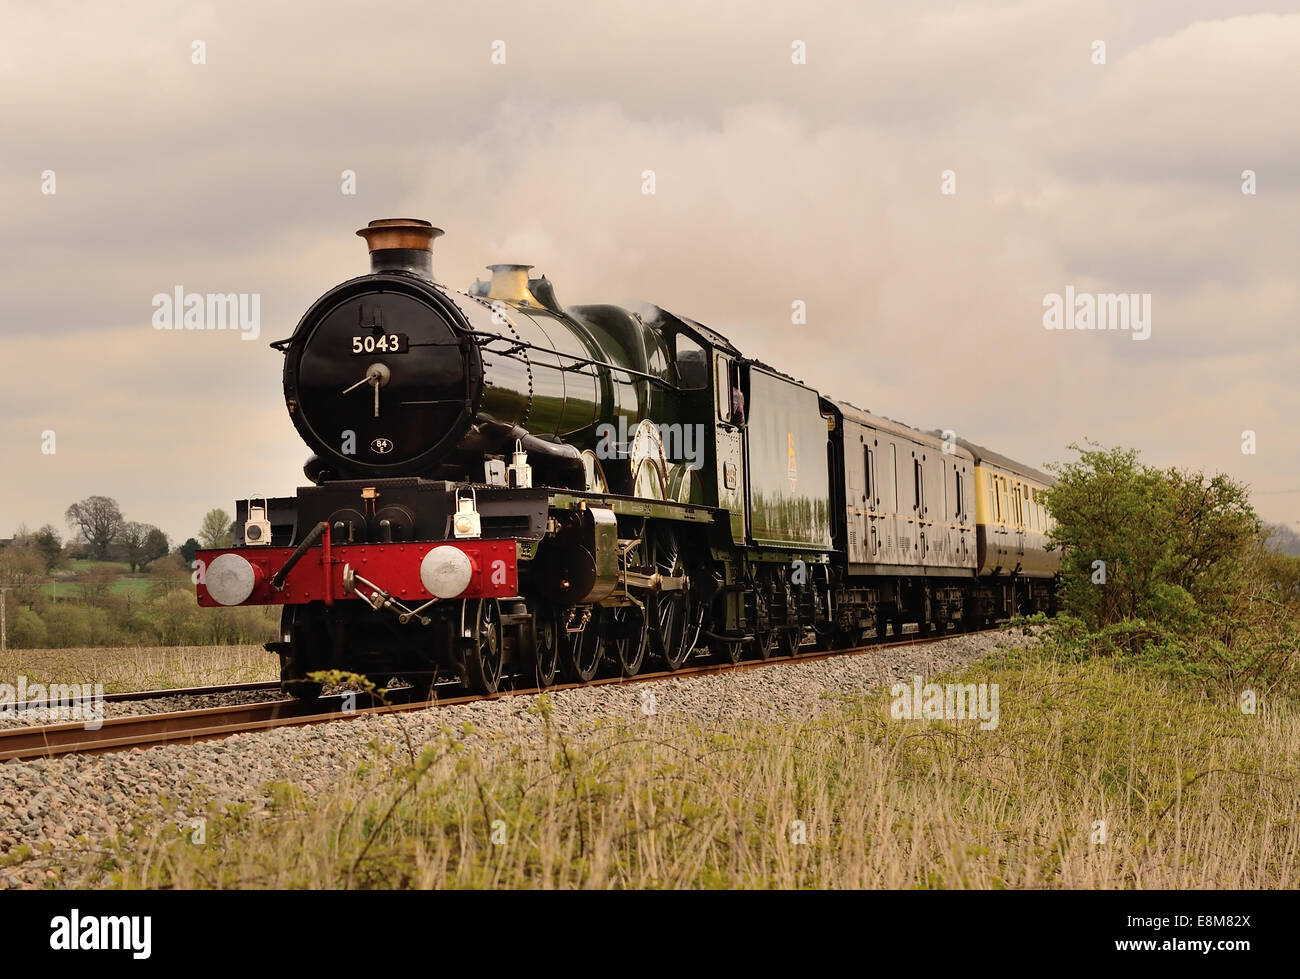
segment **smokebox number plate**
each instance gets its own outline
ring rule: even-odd
[[[393,333],[375,336],[352,336],[351,341],[351,354],[356,355],[363,355],[381,353],[397,354],[408,352],[409,344],[407,335],[403,333]]]

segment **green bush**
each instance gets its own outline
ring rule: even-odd
[[[44,647],[47,643],[47,627],[37,612],[30,608],[22,607],[8,617],[7,643],[13,648],[22,649]]]
[[[1300,622],[1300,561],[1265,550],[1262,524],[1252,508],[1246,488],[1225,476],[1155,468],[1139,463],[1135,450],[1105,449],[1090,443],[1089,447],[1070,446],[1080,454],[1077,461],[1049,466],[1059,479],[1047,496],[1055,526],[1049,536],[1052,546],[1063,550],[1059,598],[1063,611],[1052,637],[1065,657],[1129,656],[1162,672],[1204,683],[1297,685],[1297,626]]]
[[[92,629],[90,609],[70,602],[60,602],[46,607],[43,617],[47,632],[48,646],[62,648],[87,646],[91,645]]]
[[[1247,489],[1224,476],[1159,469],[1138,463],[1136,450],[1072,447],[1081,457],[1074,462],[1050,466],[1059,481],[1048,493],[1048,506],[1055,521],[1049,540],[1063,550],[1060,591],[1062,606],[1094,630],[1135,618],[1169,632],[1190,633],[1227,626],[1248,580],[1253,558],[1261,543],[1261,523],[1249,503]],[[1101,569],[1095,562],[1104,562],[1105,583],[1099,580]]]

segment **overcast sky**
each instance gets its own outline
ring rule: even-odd
[[[646,299],[715,327],[741,348],[833,396],[924,428],[946,428],[1033,465],[1070,457],[1065,445],[1082,437],[1139,448],[1147,462],[1223,471],[1252,485],[1262,516],[1300,528],[1299,350],[1300,4],[1257,0],[1028,0],[1022,3],[424,2],[6,3],[0,9],[0,535],[62,520],[66,505],[93,493],[116,497],[129,518],[158,524],[177,542],[195,533],[204,511],[253,494],[292,495],[307,453],[284,411],[276,339],[286,336],[315,296],[368,267],[357,229],[374,217],[420,216],[447,230],[433,254],[437,276],[461,289],[492,262],[530,262],[553,280],[561,303]],[[154,331],[152,296],[175,290],[261,294],[262,335]],[[1151,294],[1151,335],[1044,330],[1044,296],[1075,292]],[[791,326],[793,301],[807,303],[807,326]],[[356,171],[356,194],[341,193],[342,171]],[[1257,454],[1242,454],[1242,431],[1256,432]],[[655,171],[656,193],[642,194],[643,170]],[[1243,194],[1243,170],[1255,171],[1256,194]],[[793,42],[805,42],[806,64],[792,64]],[[57,452],[42,453],[42,432],[54,431]],[[954,171],[956,194],[941,192],[945,170]],[[42,193],[44,171],[55,171],[55,194]],[[504,41],[505,64],[493,64],[493,42]]]

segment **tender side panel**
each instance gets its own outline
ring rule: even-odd
[[[750,400],[747,432],[751,530],[752,540],[758,545],[808,547],[828,550],[831,545],[826,419],[820,413],[818,393],[791,380],[772,375],[755,367],[750,371]]]

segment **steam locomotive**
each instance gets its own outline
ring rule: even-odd
[[[765,659],[804,647],[845,648],[874,638],[972,628],[1012,614],[1051,609],[1059,558],[1044,548],[1051,520],[1042,500],[1049,476],[945,432],[923,432],[830,398],[758,361],[703,324],[656,306],[560,305],[552,283],[526,265],[494,265],[464,293],[434,278],[431,245],[444,232],[420,219],[385,219],[357,231],[369,245],[371,272],[333,287],[309,308],[290,337],[271,344],[284,355],[283,386],[289,417],[312,452],[296,496],[237,501],[235,546],[198,552],[200,606],[281,605],[280,637],[266,648],[280,657],[283,688],[301,699],[320,695],[319,671],[337,669],[366,675],[382,685],[399,676],[427,697],[436,683],[453,680],[486,695],[512,683],[586,682],[607,670],[631,677],[651,662],[674,671],[694,655]]]

